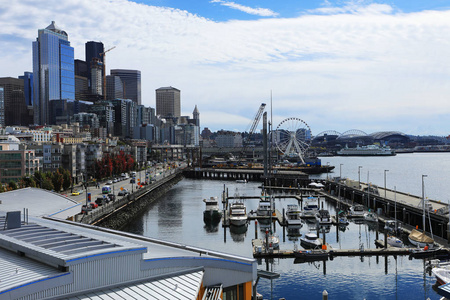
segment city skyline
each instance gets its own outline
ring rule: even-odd
[[[248,128],[260,104],[269,103],[265,110],[270,112],[271,93],[274,128],[285,118],[298,117],[310,125],[313,136],[325,130],[347,131],[354,128],[369,132],[396,130],[409,134],[430,135],[448,135],[448,121],[450,116],[449,85],[450,63],[447,57],[450,40],[445,38],[450,26],[450,1],[434,1],[430,4],[417,1],[361,1],[349,2],[319,1],[273,3],[269,1],[234,2],[217,0],[186,3],[182,1],[143,1],[139,4],[124,0],[72,1],[61,2],[25,3],[14,1],[0,12],[0,24],[8,34],[0,35],[0,77],[17,77],[32,69],[32,42],[36,37],[37,30],[44,28],[53,20],[68,33],[71,45],[75,50],[75,59],[84,59],[86,41],[102,41],[106,49],[115,46],[114,50],[107,54],[107,75],[111,69],[129,69],[140,70],[142,75],[142,104],[155,107],[155,89],[172,85],[183,92],[181,115],[190,115],[196,104],[202,115],[202,125],[216,131],[221,129],[243,131]]]

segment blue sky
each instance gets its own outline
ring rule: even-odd
[[[242,131],[248,128],[261,103],[270,103],[272,94],[274,127],[289,117],[301,118],[309,125],[314,135],[327,130],[345,131],[357,129],[370,133],[381,131],[400,131],[408,134],[435,135],[448,135],[450,131],[450,37],[450,1],[326,1],[210,0],[206,1],[148,0],[133,2],[126,0],[65,0],[30,1],[12,0],[0,9],[0,77],[18,77],[25,71],[32,71],[32,43],[36,38],[38,29],[45,28],[53,21],[68,34],[77,59],[85,59],[84,44],[88,41],[102,41],[106,48],[117,47],[107,54],[107,69],[138,69],[142,75],[142,103],[155,108],[155,89],[164,86],[173,86],[181,90],[182,115],[191,115],[196,104],[200,112],[201,127],[208,127],[214,131],[222,129]]]

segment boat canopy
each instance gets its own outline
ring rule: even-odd
[[[415,229],[413,229],[410,234],[409,237],[413,240],[421,243],[425,243],[430,244],[434,243],[434,241],[431,237],[427,236],[424,232],[421,232]]]

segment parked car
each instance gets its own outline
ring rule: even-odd
[[[91,209],[95,209],[98,208],[98,204],[94,202],[92,202],[90,203]]]
[[[118,196],[125,196],[130,193],[129,192],[127,189],[126,189],[122,189],[124,190],[119,191]]]
[[[106,184],[108,185],[112,185],[113,183],[113,181],[112,180],[108,180]]]
[[[116,200],[116,196],[115,195],[111,193],[112,194],[108,194],[108,197],[110,201],[115,201]]]
[[[96,198],[95,202],[98,206],[102,206],[102,205],[107,203],[106,198],[107,197],[97,197],[97,200]]]
[[[92,211],[92,207],[89,205],[82,205],[81,212],[82,214],[83,212],[83,214],[88,212],[91,211]]]

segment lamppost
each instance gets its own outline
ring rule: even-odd
[[[424,178],[428,176],[426,175],[422,175],[422,199],[423,215],[423,232],[425,232],[425,203],[424,186]]]
[[[390,171],[388,170],[384,170],[384,196],[386,200],[386,172]]]
[[[327,182],[329,179],[329,169],[330,163],[329,162],[325,163],[327,164]]]
[[[361,187],[360,182],[360,171],[362,167],[363,166],[358,166],[358,189],[362,188]]]

